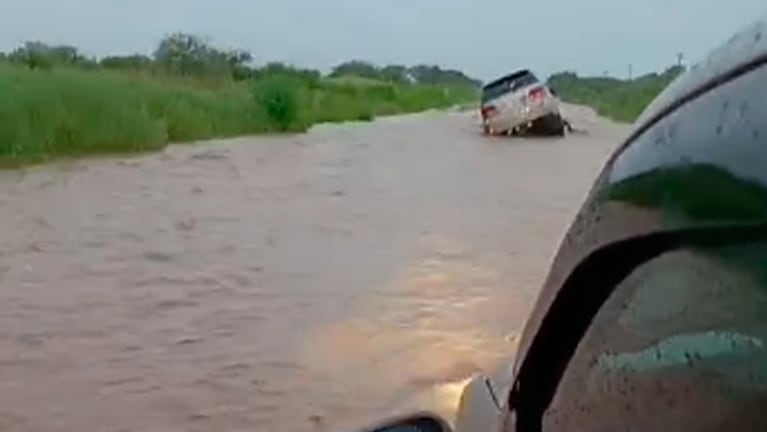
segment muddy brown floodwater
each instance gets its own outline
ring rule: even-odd
[[[510,349],[509,337],[522,323],[562,234],[606,157],[628,130],[597,118],[588,110],[569,106],[574,125],[590,132],[561,139],[489,139],[481,137],[472,114],[453,112],[386,118],[370,124],[323,125],[302,136],[235,139],[189,146],[173,146],[161,154],[60,163],[32,169],[0,172],[0,429],[4,431],[120,432],[219,431],[326,431],[355,417],[376,412],[422,387],[493,365]]]

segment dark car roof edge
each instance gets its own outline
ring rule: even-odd
[[[507,80],[523,76],[527,74],[533,74],[530,69],[524,68],[526,69],[520,69],[496,79],[489,82],[483,85],[483,89],[500,83]]]

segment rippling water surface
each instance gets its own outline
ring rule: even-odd
[[[490,140],[480,137],[469,114],[432,114],[386,119],[367,125],[320,126],[305,136],[232,140],[171,148],[164,153],[131,158],[64,162],[31,170],[0,172],[0,431],[327,431],[358,416],[375,413],[419,389],[491,366],[510,350],[510,336],[520,327],[558,242],[599,167],[625,130],[587,118],[587,112],[573,111],[591,132],[558,140]]]

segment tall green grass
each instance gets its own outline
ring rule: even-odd
[[[169,143],[239,135],[303,130],[315,123],[371,119],[375,116],[445,107],[474,98],[474,89],[399,85],[389,83],[322,80],[316,82],[278,76],[263,77],[254,82],[213,84],[109,71],[93,71],[70,69],[36,70],[0,63],[0,165],[9,166],[46,161],[51,158],[114,153],[127,153],[160,149]]]

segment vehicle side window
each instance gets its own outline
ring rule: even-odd
[[[511,91],[511,85],[509,81],[502,81],[497,83],[496,83],[491,86],[487,86],[483,88],[482,100],[485,102],[499,97]]]
[[[537,83],[538,81],[537,77],[531,73],[529,73],[524,75],[513,81],[511,87],[512,91],[517,91],[517,90],[528,86]]]
[[[669,252],[638,267],[614,291],[595,317],[566,369],[556,393],[543,418],[543,430],[555,432],[672,431],[767,431],[767,244],[706,249],[691,249]]]

